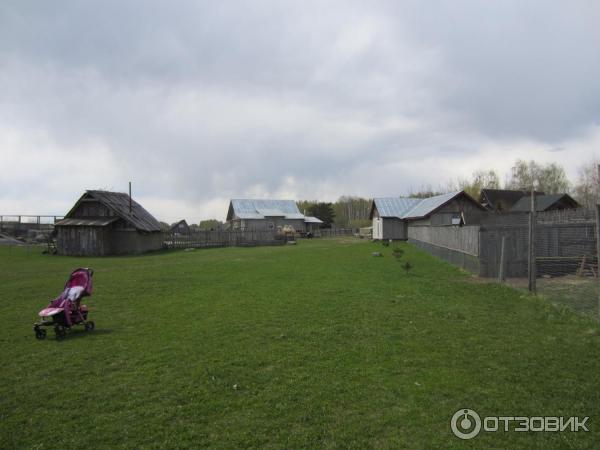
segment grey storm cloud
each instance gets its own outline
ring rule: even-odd
[[[14,147],[12,154],[54,163],[13,171],[1,184],[0,207],[18,207],[6,200],[22,190],[17,181],[34,173],[63,208],[85,188],[123,186],[127,179],[134,178],[141,196],[160,198],[165,218],[177,214],[178,206],[164,207],[170,200],[187,201],[191,209],[234,196],[287,194],[305,198],[334,198],[343,194],[376,195],[400,194],[412,186],[447,181],[472,167],[488,164],[497,149],[518,147],[522,158],[539,157],[539,145],[559,159],[571,151],[568,142],[582,140],[600,125],[600,60],[598,56],[600,5],[590,1],[563,2],[401,2],[173,1],[38,2],[10,1],[0,4],[0,144]],[[77,180],[65,160],[81,159],[82,166],[91,153],[101,154],[95,168]],[[0,160],[3,170],[16,166],[7,157]],[[44,198],[31,190],[30,199]],[[579,154],[585,153],[585,144],[579,144]],[[522,142],[531,142],[530,154]]]

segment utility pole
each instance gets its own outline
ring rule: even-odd
[[[531,199],[531,208],[529,216],[529,258],[528,262],[529,282],[528,288],[530,292],[536,293],[536,277],[537,273],[536,268],[535,232],[536,224],[536,209],[535,186],[532,182]]]
[[[505,280],[505,264],[506,266],[505,258],[506,236],[502,236],[501,243],[500,264],[498,276],[498,282],[503,283]]]
[[[131,181],[129,181],[129,213],[131,216],[132,212],[132,192]]]
[[[595,207],[596,211],[596,252],[597,250],[596,259],[596,273],[598,285],[598,319],[600,322],[600,163],[597,166],[597,182],[596,203]]]

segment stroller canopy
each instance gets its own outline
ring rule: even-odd
[[[70,288],[79,287],[83,288],[82,296],[90,296],[92,293],[92,279],[93,273],[92,269],[84,268],[78,268],[72,272],[67,281],[65,285],[65,291]]]

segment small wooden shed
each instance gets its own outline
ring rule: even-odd
[[[55,224],[57,232],[57,252],[62,255],[85,256],[96,256],[138,254],[162,248],[163,238],[159,222],[146,210],[126,193],[112,192],[96,190],[88,190],[79,199],[63,219]]]

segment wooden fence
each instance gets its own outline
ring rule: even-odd
[[[329,229],[320,229],[315,231],[314,234],[315,237],[324,237],[347,236],[353,236],[357,231],[351,228],[333,228]]]
[[[283,245],[286,241],[285,237],[278,237],[274,231],[197,231],[186,234],[171,232],[164,233],[164,247],[169,249],[178,248],[202,248],[219,247],[242,246],[277,245]]]
[[[19,236],[26,235],[29,230],[52,231],[55,223],[63,218],[63,216],[39,215],[0,215],[0,231],[15,236]]]
[[[479,226],[474,225],[470,226],[408,226],[408,239],[426,243],[450,250],[461,252],[473,256],[479,256]]]
[[[286,241],[301,237],[301,235],[279,235],[275,230],[236,230],[234,231],[194,231],[186,234],[182,234],[175,232],[165,232],[163,241],[165,248],[173,249],[174,248],[200,248],[219,247],[242,246],[283,245]],[[318,230],[313,233],[315,237],[353,236],[355,230],[351,229],[324,229]]]

